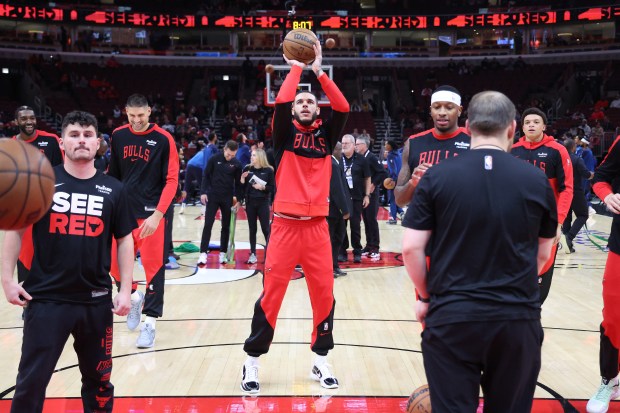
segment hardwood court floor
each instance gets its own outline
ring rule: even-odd
[[[292,280],[281,309],[272,348],[260,361],[261,395],[258,399],[242,397],[239,387],[241,366],[246,356],[241,347],[249,332],[253,306],[262,289],[261,265],[250,266],[243,264],[249,252],[247,223],[241,219],[237,224],[237,265],[219,266],[212,254],[207,268],[196,272],[197,253],[181,255],[181,269],[166,271],[167,282],[164,317],[158,321],[155,349],[139,350],[134,346],[138,333],[128,331],[122,318],[115,319],[113,381],[117,398],[115,411],[182,412],[306,411],[371,412],[404,411],[407,398],[414,388],[426,383],[420,350],[420,325],[415,320],[413,287],[400,260],[402,228],[380,221],[382,261],[346,265],[348,275],[335,280],[336,307],[334,335],[336,347],[328,356],[341,385],[337,390],[325,390],[308,377],[314,354],[308,348],[312,329],[311,310],[306,286],[303,277]],[[576,253],[569,255],[559,251],[551,293],[544,306],[542,319],[545,330],[542,368],[536,393],[536,412],[585,411],[585,402],[599,385],[598,359],[599,325],[601,318],[601,282],[606,256],[583,232],[577,238]],[[21,344],[21,310],[1,299],[0,309],[0,412],[7,412],[16,376]],[[80,376],[70,341],[59,361],[47,391],[46,412],[82,411],[79,398]],[[175,216],[174,229],[175,246],[184,241],[198,241],[203,227],[198,207],[188,207],[185,214]],[[607,237],[611,218],[596,215],[588,222],[592,232]],[[576,410],[564,410],[556,398],[570,399]],[[215,223],[212,240],[219,240],[219,222]],[[145,279],[137,264],[134,272],[137,279]],[[609,412],[620,412],[620,404],[613,404]],[[380,219],[388,215],[382,210]]]

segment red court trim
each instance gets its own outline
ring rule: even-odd
[[[223,397],[115,397],[114,412],[151,413],[171,412],[180,413],[236,412],[257,413],[261,412],[356,413],[362,412],[369,413],[385,413],[406,412],[407,397],[371,397],[331,396],[325,394],[321,396],[263,396],[255,397],[247,396]],[[42,413],[83,412],[80,398],[47,398]],[[536,399],[531,413],[564,413],[562,406],[556,399]],[[579,411],[585,411],[586,400],[573,400],[569,402]],[[620,413],[620,401],[613,401],[610,406],[609,413]],[[0,400],[0,412],[9,412],[10,400]]]

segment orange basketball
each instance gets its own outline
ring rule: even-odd
[[[288,59],[295,60],[308,64],[315,60],[314,44],[317,40],[316,35],[311,31],[307,29],[299,28],[290,31],[285,37],[283,44],[283,53]]]
[[[325,40],[325,46],[329,49],[334,48],[336,43],[335,40],[333,38],[329,38]]]
[[[389,190],[394,189],[396,185],[396,181],[395,181],[391,178],[387,177],[383,182],[384,187]]]
[[[408,400],[406,410],[407,413],[430,413],[432,412],[430,396],[429,388],[427,384],[421,386],[414,390]]]
[[[50,207],[55,189],[55,176],[51,165],[47,158],[36,148],[32,145],[18,140],[4,138],[0,140],[0,230],[15,230],[24,228],[36,222],[47,212]]]
[[[273,65],[269,64],[267,64],[264,69],[266,73],[270,74],[273,73],[275,69]]]

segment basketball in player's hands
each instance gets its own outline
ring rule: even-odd
[[[316,35],[310,30],[299,28],[290,31],[286,36],[282,44],[283,52],[287,59],[294,60],[307,64],[311,63],[315,58],[314,46],[317,40]]]
[[[34,146],[16,139],[0,139],[0,230],[16,230],[24,228],[38,221],[48,210],[51,204],[55,189],[55,177],[53,169],[47,158]]]

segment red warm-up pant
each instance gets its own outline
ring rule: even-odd
[[[601,323],[600,346],[600,353],[599,355],[601,376],[607,379],[615,378],[620,370],[619,363],[620,335],[620,255],[610,251],[608,255],[603,280],[603,288],[602,292],[603,296],[603,322]]]
[[[320,355],[326,355],[334,346],[332,333],[335,302],[333,295],[334,280],[331,257],[331,246],[328,225],[325,217],[318,217],[307,220],[293,220],[275,216],[272,223],[264,270],[263,291],[255,305],[250,337],[245,341],[244,349],[248,355],[257,357],[268,352],[271,343],[273,339],[277,318],[292,273],[296,264],[301,264],[309,292],[313,313],[313,328],[311,342],[311,350]]]
[[[139,237],[141,230],[140,226],[146,219],[137,219],[138,227],[132,231],[134,243],[134,253],[140,250],[140,259],[145,272],[146,280],[146,297],[143,310],[143,314],[153,317],[161,317],[163,313],[165,274],[165,264],[168,254],[168,241],[165,233],[166,223],[165,216],[160,222],[155,232],[149,236],[143,239]],[[117,245],[115,240],[113,239],[112,249],[111,276],[116,280],[117,284],[120,282],[120,275],[117,256]],[[132,284],[132,291],[138,288],[135,280]]]

